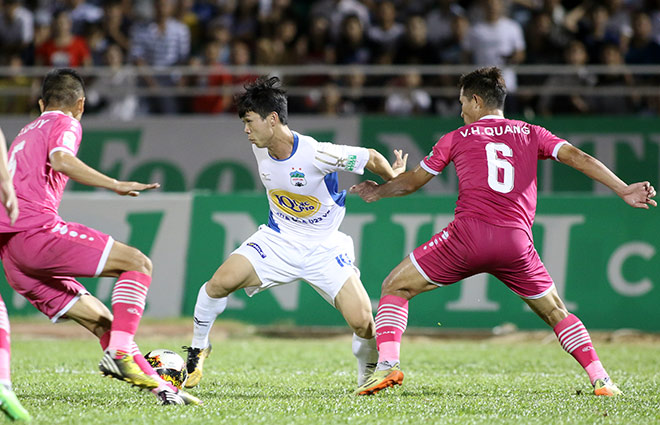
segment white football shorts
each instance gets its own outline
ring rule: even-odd
[[[301,279],[307,282],[327,301],[334,306],[334,299],[349,277],[355,273],[359,276],[359,270],[353,264],[355,259],[353,242],[351,237],[338,231],[326,240],[320,241],[303,241],[287,238],[265,225],[261,225],[257,231],[243,242],[232,254],[240,254],[249,260],[262,283],[260,287],[249,287],[244,289],[249,297],[257,293],[272,287],[290,283]]]

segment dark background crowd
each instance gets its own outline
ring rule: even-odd
[[[659,115],[658,96],[635,95],[634,86],[658,85],[658,76],[623,72],[598,74],[588,71],[585,65],[600,64],[620,69],[622,65],[660,64],[660,0],[462,0],[314,0],[0,0],[0,65],[16,71],[4,74],[0,87],[31,86],[36,82],[20,71],[28,66],[108,67],[110,74],[89,80],[88,111],[105,113],[116,119],[129,119],[138,114],[232,112],[232,90],[222,91],[217,88],[238,86],[256,77],[248,73],[228,72],[247,65],[497,65],[503,67],[510,93],[508,108],[513,113],[531,111],[543,115],[585,113]],[[455,85],[456,76],[417,72],[414,67],[394,75],[376,75],[357,72],[335,76],[324,73],[284,78],[287,85],[316,87],[307,93],[291,97],[290,112],[335,115],[365,113],[457,115],[457,97],[438,96],[425,88]],[[517,75],[510,66],[525,64],[564,64],[574,66],[574,73],[549,75]],[[630,93],[594,97],[584,93],[553,95],[552,87],[596,88],[601,87],[631,87]],[[0,99],[0,113],[26,113],[34,108],[34,98],[16,96]],[[131,93],[135,87],[161,89],[187,87],[198,88],[194,95],[138,97]],[[214,69],[203,74],[168,72],[137,76],[132,70],[147,66],[162,69],[177,65]],[[516,95],[517,88],[524,85],[548,86],[548,94]],[[384,95],[364,95],[364,88],[385,87]],[[216,88],[212,94],[204,93],[205,88]]]

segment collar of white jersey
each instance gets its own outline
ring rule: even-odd
[[[487,115],[480,118],[479,120],[492,119],[506,119],[502,116],[498,115],[494,115],[490,114],[492,115]]]

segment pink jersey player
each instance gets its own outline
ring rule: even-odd
[[[75,320],[99,338],[104,353],[99,368],[104,375],[126,381],[140,388],[151,390],[163,404],[200,404],[199,400],[163,381],[141,355],[133,339],[143,313],[152,272],[151,260],[137,249],[113,240],[110,236],[79,223],[64,222],[57,212],[66,183],[71,178],[83,184],[112,190],[121,195],[137,196],[141,191],[157,188],[158,184],[117,181],[89,167],[76,157],[82,136],[80,120],[84,111],[85,93],[83,80],[74,69],[53,69],[44,79],[40,101],[41,116],[23,128],[12,143],[9,154],[9,171],[13,176],[20,212],[18,219],[12,226],[11,219],[0,215],[0,254],[8,284],[54,322],[64,318]],[[107,276],[118,278],[112,292],[112,314],[100,300],[90,294],[75,277]]]
[[[599,161],[542,128],[520,121],[504,119],[503,111],[506,88],[499,68],[492,67],[478,69],[461,77],[459,85],[463,119],[466,125],[442,137],[418,167],[382,185],[367,181],[350,189],[369,203],[384,197],[401,196],[416,191],[444,169],[449,162],[454,162],[459,180],[459,191],[454,220],[447,227],[417,248],[392,271],[383,284],[380,302],[375,321],[379,358],[378,367],[371,380],[357,390],[358,394],[370,395],[391,386],[402,384],[403,376],[399,363],[401,337],[407,325],[408,301],[417,294],[454,283],[475,274],[485,272],[494,275],[525,301],[555,332],[562,347],[578,361],[588,374],[596,395],[614,396],[622,393],[611,380],[598,358],[586,328],[576,316],[568,312],[533,245],[531,229],[535,215],[537,191],[536,176],[538,159],[552,158],[573,167],[609,187],[631,206],[641,208],[657,205],[653,198],[656,190],[647,182],[627,185]]]
[[[66,174],[55,171],[46,159],[56,152],[60,151],[75,156],[81,143],[82,131],[80,122],[71,116],[59,111],[45,111],[41,116],[24,127],[18,134],[9,151],[9,168],[19,200],[20,217],[12,227],[7,217],[0,216],[0,232],[5,233],[51,225],[61,220],[57,212],[65,186],[69,178]]]

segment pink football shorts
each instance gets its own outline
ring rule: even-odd
[[[77,223],[60,222],[47,228],[37,228],[10,234],[4,234],[0,240],[0,256],[7,280],[12,288],[24,297],[40,311],[55,322],[66,313],[82,294],[88,293],[82,284],[77,281],[74,277],[94,277],[99,275],[103,270],[114,241],[109,235]]]
[[[529,299],[539,298],[547,294],[554,286],[552,279],[541,261],[532,241],[525,230],[517,228],[496,226],[473,218],[461,218],[455,220],[428,241],[415,249],[410,255],[410,259],[427,281],[441,286],[449,285],[478,273],[490,273],[503,282],[515,293],[521,297]]]

